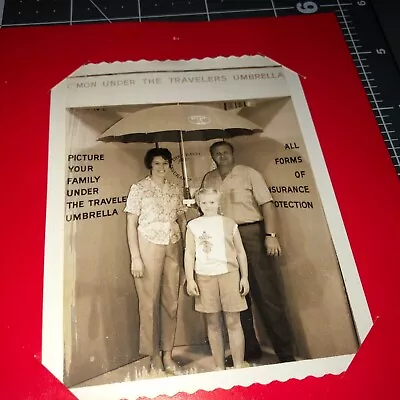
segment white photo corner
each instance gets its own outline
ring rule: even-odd
[[[51,97],[43,307],[42,363],[80,399],[114,399],[158,396],[252,384],[341,373],[346,370],[372,325],[370,314],[332,185],[298,74],[263,56],[249,56],[173,62],[147,61],[91,65],[84,66],[52,89]],[[257,306],[253,301],[254,324],[263,355],[258,362],[250,363],[247,368],[214,371],[204,323],[184,285],[180,285],[176,329],[173,354],[185,371],[179,376],[150,376],[146,373],[148,358],[139,353],[139,324],[138,297],[130,268],[131,262],[127,236],[125,207],[131,185],[146,177],[148,173],[143,161],[146,152],[153,147],[168,148],[172,155],[172,164],[167,179],[183,190],[189,220],[195,191],[200,188],[204,175],[216,167],[209,150],[210,144],[223,140],[233,145],[235,163],[253,168],[263,175],[273,199],[282,254],[273,260],[273,266],[278,272],[293,342],[295,362],[278,363]],[[173,124],[180,112],[186,125],[180,128]],[[155,135],[142,134],[147,123],[151,132],[165,132]],[[200,134],[216,121],[220,124],[209,129],[210,135]],[[227,357],[230,341],[225,340]]]

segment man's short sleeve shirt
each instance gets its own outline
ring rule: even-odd
[[[221,192],[221,208],[223,215],[230,217],[238,224],[254,222],[264,219],[260,209],[263,204],[272,201],[272,197],[267,185],[262,175],[253,168],[241,165],[235,165],[229,174],[223,180],[217,168],[206,174],[203,181],[203,187],[211,187]]]

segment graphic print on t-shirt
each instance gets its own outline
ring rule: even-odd
[[[196,248],[195,270],[197,274],[204,275],[214,275],[223,274],[238,268],[238,263],[236,257],[236,252],[233,238],[237,228],[236,223],[229,218],[219,215],[214,216],[204,216],[191,220],[188,224],[188,229],[193,235]]]
[[[200,242],[201,243],[199,243],[205,253],[210,253],[212,250],[213,244],[210,239],[212,239],[212,236],[208,234],[204,229],[200,237],[199,235]]]

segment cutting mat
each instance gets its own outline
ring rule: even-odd
[[[332,12],[336,14],[363,84],[397,174],[400,176],[400,81],[400,75],[380,26],[373,8],[368,0],[340,1],[329,0],[309,1],[286,0],[110,0],[0,0],[0,27],[7,28],[30,25],[44,25],[94,23],[115,23],[121,21],[211,21],[219,19],[262,17],[278,17],[292,15]],[[375,160],[365,160],[366,164]],[[357,114],[353,118],[360,118]]]

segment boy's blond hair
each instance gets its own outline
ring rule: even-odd
[[[194,195],[196,203],[200,208],[199,201],[199,197],[202,195],[208,195],[213,194],[217,196],[218,198],[218,203],[220,199],[220,192],[215,189],[211,188],[201,188],[197,190]]]

